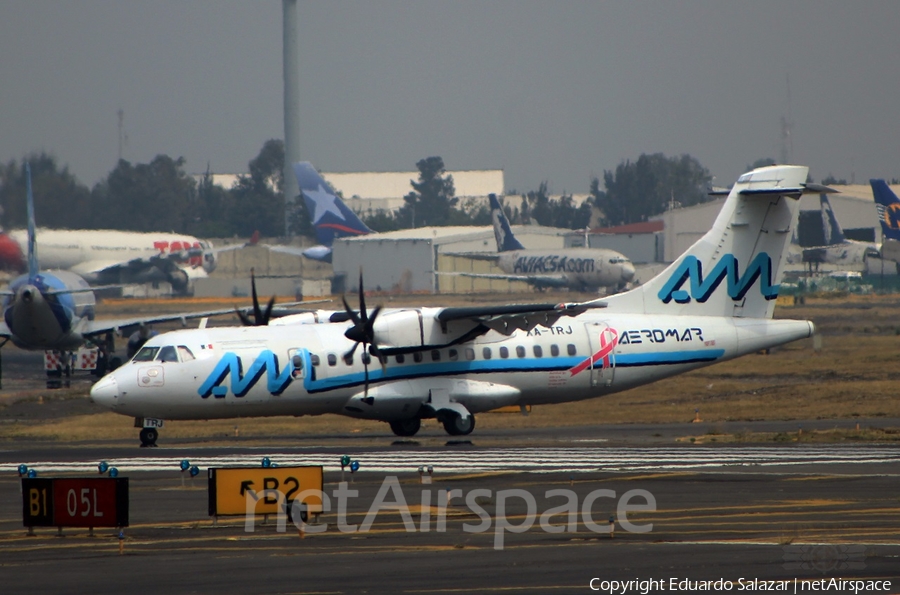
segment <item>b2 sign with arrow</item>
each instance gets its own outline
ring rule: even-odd
[[[311,513],[322,512],[321,494],[324,487],[323,466],[297,466],[295,467],[244,467],[208,468],[209,516],[220,516],[246,515],[250,513],[258,515],[276,514],[302,495],[301,501]],[[317,492],[303,494],[308,490],[317,490]]]

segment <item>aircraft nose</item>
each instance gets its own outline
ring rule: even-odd
[[[114,377],[107,375],[92,386],[90,393],[91,400],[95,403],[108,408],[113,408],[117,403],[119,392],[118,383]]]
[[[635,267],[631,262],[627,262],[622,265],[622,277],[626,282],[630,282],[634,278],[635,272]]]

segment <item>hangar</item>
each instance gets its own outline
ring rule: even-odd
[[[503,273],[493,262],[464,257],[461,253],[496,254],[496,242],[491,227],[427,227],[335,240],[333,247],[333,263],[336,293],[357,291],[360,267],[365,273],[365,285],[368,290],[382,291],[439,293],[492,292],[532,292],[533,288],[526,282],[465,277],[454,274],[460,272]],[[537,226],[512,226],[516,237],[528,248],[558,248],[563,246],[567,230]]]

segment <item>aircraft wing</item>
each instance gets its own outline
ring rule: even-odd
[[[494,252],[442,252],[441,255],[448,256],[468,258],[474,260],[494,262],[498,261],[500,257],[500,253]]]
[[[549,287],[560,288],[568,286],[569,281],[565,275],[561,274],[540,274],[520,275],[497,273],[446,272],[438,272],[438,274],[476,278],[515,281],[523,281],[539,287]]]
[[[81,276],[91,276],[96,275],[102,272],[126,266],[129,261],[115,260],[93,260],[89,261],[83,261],[68,269]]]
[[[273,252],[283,253],[298,256],[303,256],[304,252],[307,248],[299,247],[301,246],[281,245],[276,245],[262,244],[262,246]]]
[[[253,314],[253,306],[246,306],[241,308],[232,308],[195,312],[190,312],[131,318],[96,319],[92,321],[88,321],[82,331],[82,335],[89,336],[114,332],[124,335],[127,329],[158,323],[176,321],[181,321],[182,325],[186,327],[186,321],[195,319],[232,314],[238,310],[249,316]],[[272,312],[273,318],[297,313],[302,310],[290,308],[297,306],[303,306],[330,301],[331,300],[314,300],[302,302],[287,302],[279,305]]]
[[[590,302],[547,304],[523,304],[465,307],[452,307],[444,308],[436,315],[436,319],[443,324],[453,321],[468,320],[475,326],[481,325],[508,336],[517,330],[529,331],[539,325],[549,326],[555,324],[560,318],[577,316],[590,309],[605,308],[607,304],[599,299]]]

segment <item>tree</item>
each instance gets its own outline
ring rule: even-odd
[[[711,179],[710,173],[694,158],[686,154],[678,157],[668,158],[660,153],[649,155],[643,154],[634,162],[626,161],[617,166],[615,171],[604,170],[605,192],[599,192],[599,180],[592,180],[592,193],[596,205],[603,213],[606,225],[612,226],[642,221],[665,210],[670,206],[689,206],[708,200],[707,189]]]
[[[233,235],[234,231],[229,224],[228,215],[234,208],[233,196],[229,191],[214,183],[209,166],[197,186],[197,195],[191,209],[190,226],[189,233],[201,237],[227,237]]]
[[[184,170],[185,161],[183,157],[173,159],[166,155],[158,155],[148,164],[133,164],[121,159],[106,180],[97,184],[90,195],[97,215],[92,226],[137,231],[167,231],[187,233],[190,226],[192,202],[196,195],[197,184]]]
[[[25,161],[30,164],[32,175],[32,186],[35,205],[35,219],[39,226],[55,228],[78,228],[88,226],[92,219],[90,190],[82,184],[64,167],[60,170],[53,156],[43,152],[28,155],[19,163],[13,160],[4,165],[0,165],[0,203],[3,215],[2,223],[4,227],[24,227],[26,223],[26,188]]]
[[[744,170],[748,172],[762,167],[776,165],[776,162],[773,158],[768,157],[760,158],[756,160]]]
[[[259,154],[248,163],[249,175],[241,176],[232,191],[233,207],[229,220],[232,231],[241,236],[249,236],[258,230],[263,236],[279,236],[284,234],[285,224],[285,201],[283,191],[284,143],[280,140],[273,139],[265,142]]]
[[[414,191],[404,197],[405,204],[398,212],[396,217],[400,225],[406,228],[428,226],[441,226],[457,224],[460,219],[460,214],[455,208],[458,202],[455,192],[452,176],[448,175],[444,177],[445,172],[444,163],[441,157],[435,156],[419,160],[416,165],[420,173],[418,182],[410,181]]]

